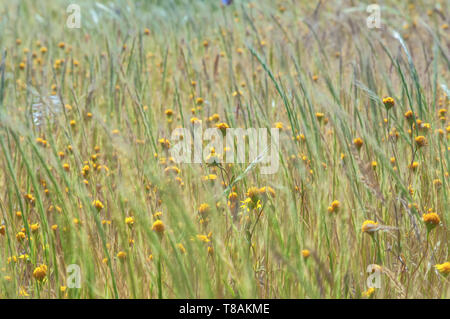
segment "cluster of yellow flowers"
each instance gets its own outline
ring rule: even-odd
[[[339,210],[340,206],[340,202],[338,200],[334,200],[330,205],[328,208],[328,212],[333,213],[337,213]]]
[[[33,273],[33,277],[37,280],[39,281],[43,281],[47,274],[47,266],[43,264],[34,269]]]

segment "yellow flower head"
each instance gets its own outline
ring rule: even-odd
[[[20,231],[22,232],[19,232],[16,234],[16,238],[19,242],[20,241],[24,240],[26,236],[24,232]]]
[[[165,138],[160,138],[162,139],[158,139],[160,140],[158,141],[163,148],[168,149],[170,148],[170,142],[169,140]]]
[[[12,257],[8,257],[7,261],[9,265],[12,261],[13,262],[16,263],[17,261],[17,257],[15,256],[10,256]]]
[[[89,165],[85,165],[82,169],[82,170],[81,172],[83,176],[87,176],[89,173],[90,168]]]
[[[198,234],[197,237],[197,239],[205,243],[206,243],[210,242],[209,238],[207,237],[209,236]]]
[[[184,254],[186,253],[186,250],[182,243],[178,243],[180,244],[177,244],[177,246],[181,253]]]
[[[222,134],[225,134],[227,129],[229,128],[229,125],[227,123],[221,122],[223,123],[218,123],[217,122],[216,127],[221,130]]]
[[[320,121],[324,118],[325,114],[321,112],[316,112],[316,114],[315,114],[318,121]]]
[[[267,198],[267,195],[269,195],[273,198],[275,198],[276,194],[275,190],[272,187],[268,186],[264,186],[259,189],[259,194],[263,196],[265,197],[263,198]]]
[[[191,123],[194,124],[200,124],[201,122],[201,120],[196,117],[192,117],[190,120]]]
[[[130,216],[131,217],[126,217],[125,219],[125,223],[130,226],[133,226],[134,222],[134,217]]]
[[[36,267],[33,272],[33,276],[36,280],[41,281],[46,277],[47,273],[47,266],[45,265],[41,265],[37,267]]]
[[[5,225],[1,225],[0,228],[0,233],[1,235],[5,235],[6,231],[6,226]]]
[[[38,231],[40,227],[39,224],[40,223],[34,223],[36,224],[31,224],[30,227],[31,231],[34,232]]]
[[[262,207],[261,202],[262,201],[258,199],[255,203],[250,197],[248,197],[243,201],[241,201],[242,205],[240,207],[247,211],[248,213],[250,210],[257,209],[258,209]]]
[[[24,287],[21,287],[19,290],[19,296],[24,297],[28,297],[29,295],[27,291]]]
[[[283,130],[283,123],[281,122],[277,122],[275,123],[274,124],[275,128],[282,130]]]
[[[423,146],[427,145],[427,141],[425,137],[423,136],[417,136],[415,139],[415,141],[418,147],[423,147]]]
[[[214,114],[209,118],[211,121],[217,122],[221,119],[220,118],[219,114],[216,113]]]
[[[340,202],[338,200],[334,200],[330,205],[328,208],[328,212],[333,213],[335,213],[339,211],[340,206]]]
[[[412,110],[408,110],[408,111],[404,113],[404,117],[410,122],[411,122],[413,118],[413,114]]]
[[[450,272],[450,262],[446,262],[442,264],[436,264],[435,267],[437,271],[438,271],[445,276],[447,276]]]
[[[310,256],[310,251],[307,249],[305,249],[301,251],[302,256],[306,259]]]
[[[165,227],[164,223],[160,220],[158,220],[154,222],[152,226],[152,230],[156,232],[161,234],[164,233]]]
[[[117,254],[117,256],[120,260],[124,260],[125,259],[127,255],[126,252],[123,251],[119,251]]]
[[[238,196],[239,195],[235,192],[230,192],[230,193],[228,197],[228,198],[231,202],[235,202],[237,200]]]
[[[429,212],[431,213],[427,213],[423,214],[422,218],[426,225],[429,231],[435,227],[440,224],[440,219],[438,214],[433,212]]]
[[[378,223],[371,220],[365,220],[363,224],[361,230],[362,228],[362,232],[365,233],[371,234],[375,232],[380,229],[379,228]]]
[[[101,211],[104,207],[103,203],[99,200],[94,200],[92,203],[93,206],[99,211]]]
[[[371,164],[372,168],[375,169],[377,168],[378,164],[376,161],[372,161]]]
[[[198,211],[200,215],[206,215],[210,210],[210,206],[206,203],[202,203],[199,208]]]
[[[383,103],[388,111],[390,109],[395,105],[395,102],[393,98],[391,97],[385,97],[387,98],[383,98]]]
[[[360,138],[355,138],[353,141],[354,146],[359,150],[363,145],[363,140]]]
[[[373,288],[369,288],[367,291],[363,292],[363,296],[365,297],[369,297],[368,298],[372,296],[372,295],[375,291],[375,288],[371,287]]]
[[[419,163],[415,161],[413,163],[408,165],[409,168],[413,171],[417,170],[418,166],[419,168]]]

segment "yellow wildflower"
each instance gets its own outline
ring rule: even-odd
[[[361,230],[362,228],[362,232],[365,233],[371,234],[379,230],[379,226],[378,223],[371,220],[365,220],[363,224]]]
[[[47,273],[47,266],[45,265],[41,265],[37,267],[36,267],[33,272],[33,276],[36,280],[41,281],[46,277]]]

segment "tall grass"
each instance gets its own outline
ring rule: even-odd
[[[412,4],[388,0],[382,2],[383,27],[379,30],[366,28],[366,3],[347,1],[236,1],[230,6],[222,6],[219,1],[80,1],[82,28],[70,29],[65,26],[67,1],[12,0],[0,4],[0,220],[4,227],[0,237],[0,298],[440,298],[449,298],[448,279],[434,267],[448,261],[449,185],[448,105],[449,61],[448,3],[444,1],[419,1]],[[213,114],[232,127],[283,127],[280,136],[280,167],[276,174],[263,175],[258,163],[211,165],[173,163],[160,138],[170,139],[174,127],[192,127],[191,118],[199,118],[205,127],[214,127]],[[272,187],[276,196],[259,195],[260,208],[243,207],[250,187]],[[381,288],[367,294],[368,265],[381,265]],[[81,268],[81,288],[69,288],[71,263]],[[422,214],[436,211],[441,223],[429,231]],[[367,219],[386,227],[370,235],[360,230]],[[151,227],[157,219],[164,221],[165,233],[158,233]],[[385,96],[395,99],[395,106],[388,111],[382,103]],[[210,206],[206,220],[198,209],[203,202]],[[33,272],[41,265],[48,266],[43,279]],[[419,147],[414,138],[425,135],[427,146]],[[38,122],[34,117],[37,104],[45,116]],[[330,213],[329,205],[337,199],[340,209]],[[358,151],[353,139],[361,138],[364,144]],[[180,169],[179,173],[167,174],[172,165]],[[50,97],[62,105],[59,110],[50,101]],[[94,201],[99,200],[104,207],[95,208]],[[410,122],[403,114],[413,111]],[[125,223],[126,217],[133,217],[134,223]]]

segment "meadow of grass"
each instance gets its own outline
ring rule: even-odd
[[[382,29],[367,28],[367,1],[235,0],[229,7],[212,0],[118,1],[51,1],[13,0],[0,3],[0,298],[449,298],[449,247],[449,95],[449,1],[429,0],[410,1],[380,0]],[[280,128],[279,170],[274,174],[262,175],[258,164],[178,164],[170,157],[171,133],[176,127],[191,127],[200,120],[204,128],[226,123],[229,127]],[[77,2],[81,9],[81,29],[71,29],[66,26],[68,4]],[[381,288],[367,289],[368,265],[373,265],[380,275]],[[80,288],[71,288],[73,269],[81,271]]]

